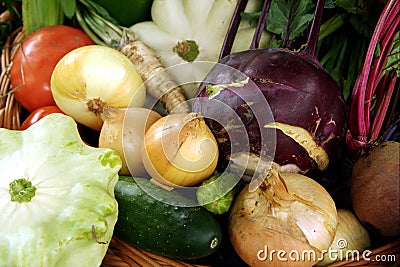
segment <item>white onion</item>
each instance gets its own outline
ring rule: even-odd
[[[51,76],[51,88],[54,99],[57,105],[64,113],[71,116],[78,122],[86,126],[95,130],[100,130],[103,123],[101,115],[105,107],[110,106],[115,108],[138,107],[142,107],[145,102],[146,92],[140,75],[133,64],[127,57],[117,50],[108,47],[97,45],[91,45],[78,48],[65,55],[57,64]]]

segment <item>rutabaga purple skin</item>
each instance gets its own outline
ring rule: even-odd
[[[258,87],[265,99],[261,99],[260,92],[249,83],[241,87],[230,87],[221,91],[213,99],[218,100],[232,108],[241,119],[246,128],[238,129],[232,126],[232,116],[222,111],[215,103],[207,101],[210,96],[206,89],[206,84],[228,84],[244,78],[238,78],[237,72],[230,70],[219,64],[211,70],[199,88],[197,96],[193,102],[192,111],[201,113],[204,117],[208,118],[207,123],[219,142],[221,162],[227,162],[226,158],[233,152],[248,151],[248,147],[245,142],[240,142],[245,134],[249,136],[250,152],[257,154],[268,154],[276,142],[274,161],[280,165],[295,164],[304,173],[318,168],[316,161],[312,159],[304,148],[280,130],[276,130],[276,140],[269,140],[269,136],[274,137],[273,129],[267,129],[262,126],[273,121],[301,127],[308,131],[317,145],[324,149],[331,161],[337,154],[337,149],[345,134],[346,106],[341,89],[328,73],[318,64],[296,52],[277,48],[253,49],[225,56],[219,63],[228,65],[248,76]],[[273,116],[268,115],[269,107]],[[269,106],[264,105],[266,100]],[[228,131],[221,129],[226,127]]]

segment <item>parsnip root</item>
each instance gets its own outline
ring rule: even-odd
[[[190,113],[190,108],[186,100],[187,100],[183,90],[174,82],[157,57],[154,51],[139,40],[134,37],[134,33],[132,37],[125,34],[121,41],[118,50],[128,57],[134,64],[141,76],[144,82],[148,93],[155,98],[160,100],[165,106],[168,112],[179,113]]]

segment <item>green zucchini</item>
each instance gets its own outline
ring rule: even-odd
[[[222,238],[222,233],[220,225],[214,216],[204,208],[195,204],[192,200],[184,197],[174,190],[168,191],[152,183],[148,179],[142,178],[134,178],[126,176],[120,176],[119,180],[115,188],[115,196],[119,205],[119,216],[114,230],[114,234],[131,245],[161,256],[178,259],[198,259],[212,254],[220,245]],[[188,206],[183,206],[182,203],[187,203]],[[178,206],[172,203],[180,203]]]

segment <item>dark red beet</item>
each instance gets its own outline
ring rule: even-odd
[[[303,173],[317,168],[322,169],[327,168],[327,162],[323,159],[314,157],[321,157],[320,152],[325,151],[328,158],[335,156],[339,143],[344,139],[346,116],[346,107],[341,90],[331,76],[323,69],[315,58],[315,46],[318,33],[315,29],[320,22],[315,21],[311,32],[307,49],[303,52],[294,52],[280,48],[272,48],[262,49],[250,48],[249,50],[224,56],[210,72],[200,86],[197,97],[193,103],[193,111],[201,113],[204,117],[209,118],[207,122],[219,141],[220,151],[223,161],[233,152],[248,151],[245,142],[240,142],[245,134],[249,136],[250,152],[258,155],[263,154],[271,155],[271,151],[275,152],[274,161],[280,165],[295,164]],[[307,142],[316,146],[310,152],[292,138],[280,130],[276,130],[276,149],[272,147],[275,143],[275,130],[262,126],[273,121],[305,129],[314,142]],[[210,94],[207,89],[207,84],[227,84],[243,80],[247,75],[252,81],[241,87],[229,87],[221,91],[209,102]],[[240,118],[245,126],[239,129],[232,127],[232,114],[228,116],[226,112],[221,112],[222,103],[231,107]],[[323,4],[318,3],[315,19],[320,20]],[[244,74],[241,78],[237,71]],[[222,101],[219,106],[215,101]],[[272,111],[273,117],[268,113]]]

